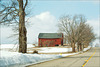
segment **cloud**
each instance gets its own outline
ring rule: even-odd
[[[40,14],[30,18],[29,21],[30,23],[31,21],[30,25],[31,25],[28,29],[27,27],[28,35],[28,43],[34,43],[32,42],[37,41],[39,33],[53,33],[57,32],[57,26],[56,28],[57,23],[57,19],[54,17],[56,16],[54,16],[49,12],[42,12],[44,13],[40,13]]]
[[[96,35],[96,37],[99,37],[100,35],[100,21],[99,23],[100,19],[99,18],[97,19],[87,20],[87,22],[86,23],[93,27],[93,31]],[[95,40],[97,41],[94,41],[94,44],[99,43],[99,40]]]
[[[38,39],[39,32],[40,33],[53,33],[57,32],[57,26],[56,28],[57,23],[57,19],[54,17],[56,16],[54,16],[49,12],[45,12],[41,13],[39,15],[35,15],[35,16],[30,18],[28,21],[29,22],[30,22],[28,26],[26,23],[27,29],[27,41],[28,39],[27,43],[33,43],[37,41]],[[0,28],[1,32],[1,43],[6,43],[4,44],[9,43],[7,44],[13,43],[11,42],[15,39],[13,38],[9,38],[9,39],[7,38],[13,34],[15,33],[12,31],[12,27],[3,27],[3,26]]]
[[[98,36],[99,34],[99,26],[100,28],[99,24],[100,26],[99,19],[93,19],[91,20],[87,20],[87,22],[86,23],[93,27],[94,31],[94,34],[95,32]]]
[[[91,2],[96,5],[97,3],[99,5],[100,4],[100,0],[96,0]]]

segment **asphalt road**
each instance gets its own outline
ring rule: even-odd
[[[54,60],[46,62],[45,62],[38,64],[27,66],[30,67],[82,67],[82,65],[86,65],[83,67],[100,67],[100,48],[91,48],[89,51],[84,53],[73,56],[69,57],[66,57]],[[88,62],[84,61],[87,60],[88,60]]]

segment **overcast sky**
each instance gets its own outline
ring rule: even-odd
[[[58,28],[57,27],[59,17],[66,14],[67,16],[67,14],[70,15],[81,14],[85,15],[87,19],[87,23],[91,25],[92,27],[93,25],[94,33],[98,36],[100,36],[99,34],[100,20],[100,15],[99,11],[100,13],[99,8],[100,2],[96,0],[92,1],[94,0],[90,1],[55,1],[57,0],[53,1],[44,1],[46,0],[40,1],[41,0],[36,1],[30,0],[30,1],[27,8],[28,8],[27,12],[30,13],[26,18],[31,18],[27,21],[29,21],[30,26],[27,27],[27,31],[28,43],[33,43],[37,41],[38,39],[38,34],[41,33],[53,33],[57,32]],[[1,44],[11,44],[14,38],[8,38],[10,35],[14,33],[11,29],[12,28],[8,27],[1,26],[0,31],[1,29]],[[96,40],[94,43],[97,44],[95,43],[99,43],[99,40]]]

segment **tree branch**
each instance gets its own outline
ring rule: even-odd
[[[26,7],[28,3],[28,0],[26,0],[26,1],[25,5],[23,9],[25,10]]]

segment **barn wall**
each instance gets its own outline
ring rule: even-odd
[[[56,45],[61,45],[62,41],[61,43],[62,39],[61,38],[49,39],[44,39],[46,38],[43,39],[39,38],[39,46],[41,47],[45,46],[46,47],[54,47]]]

